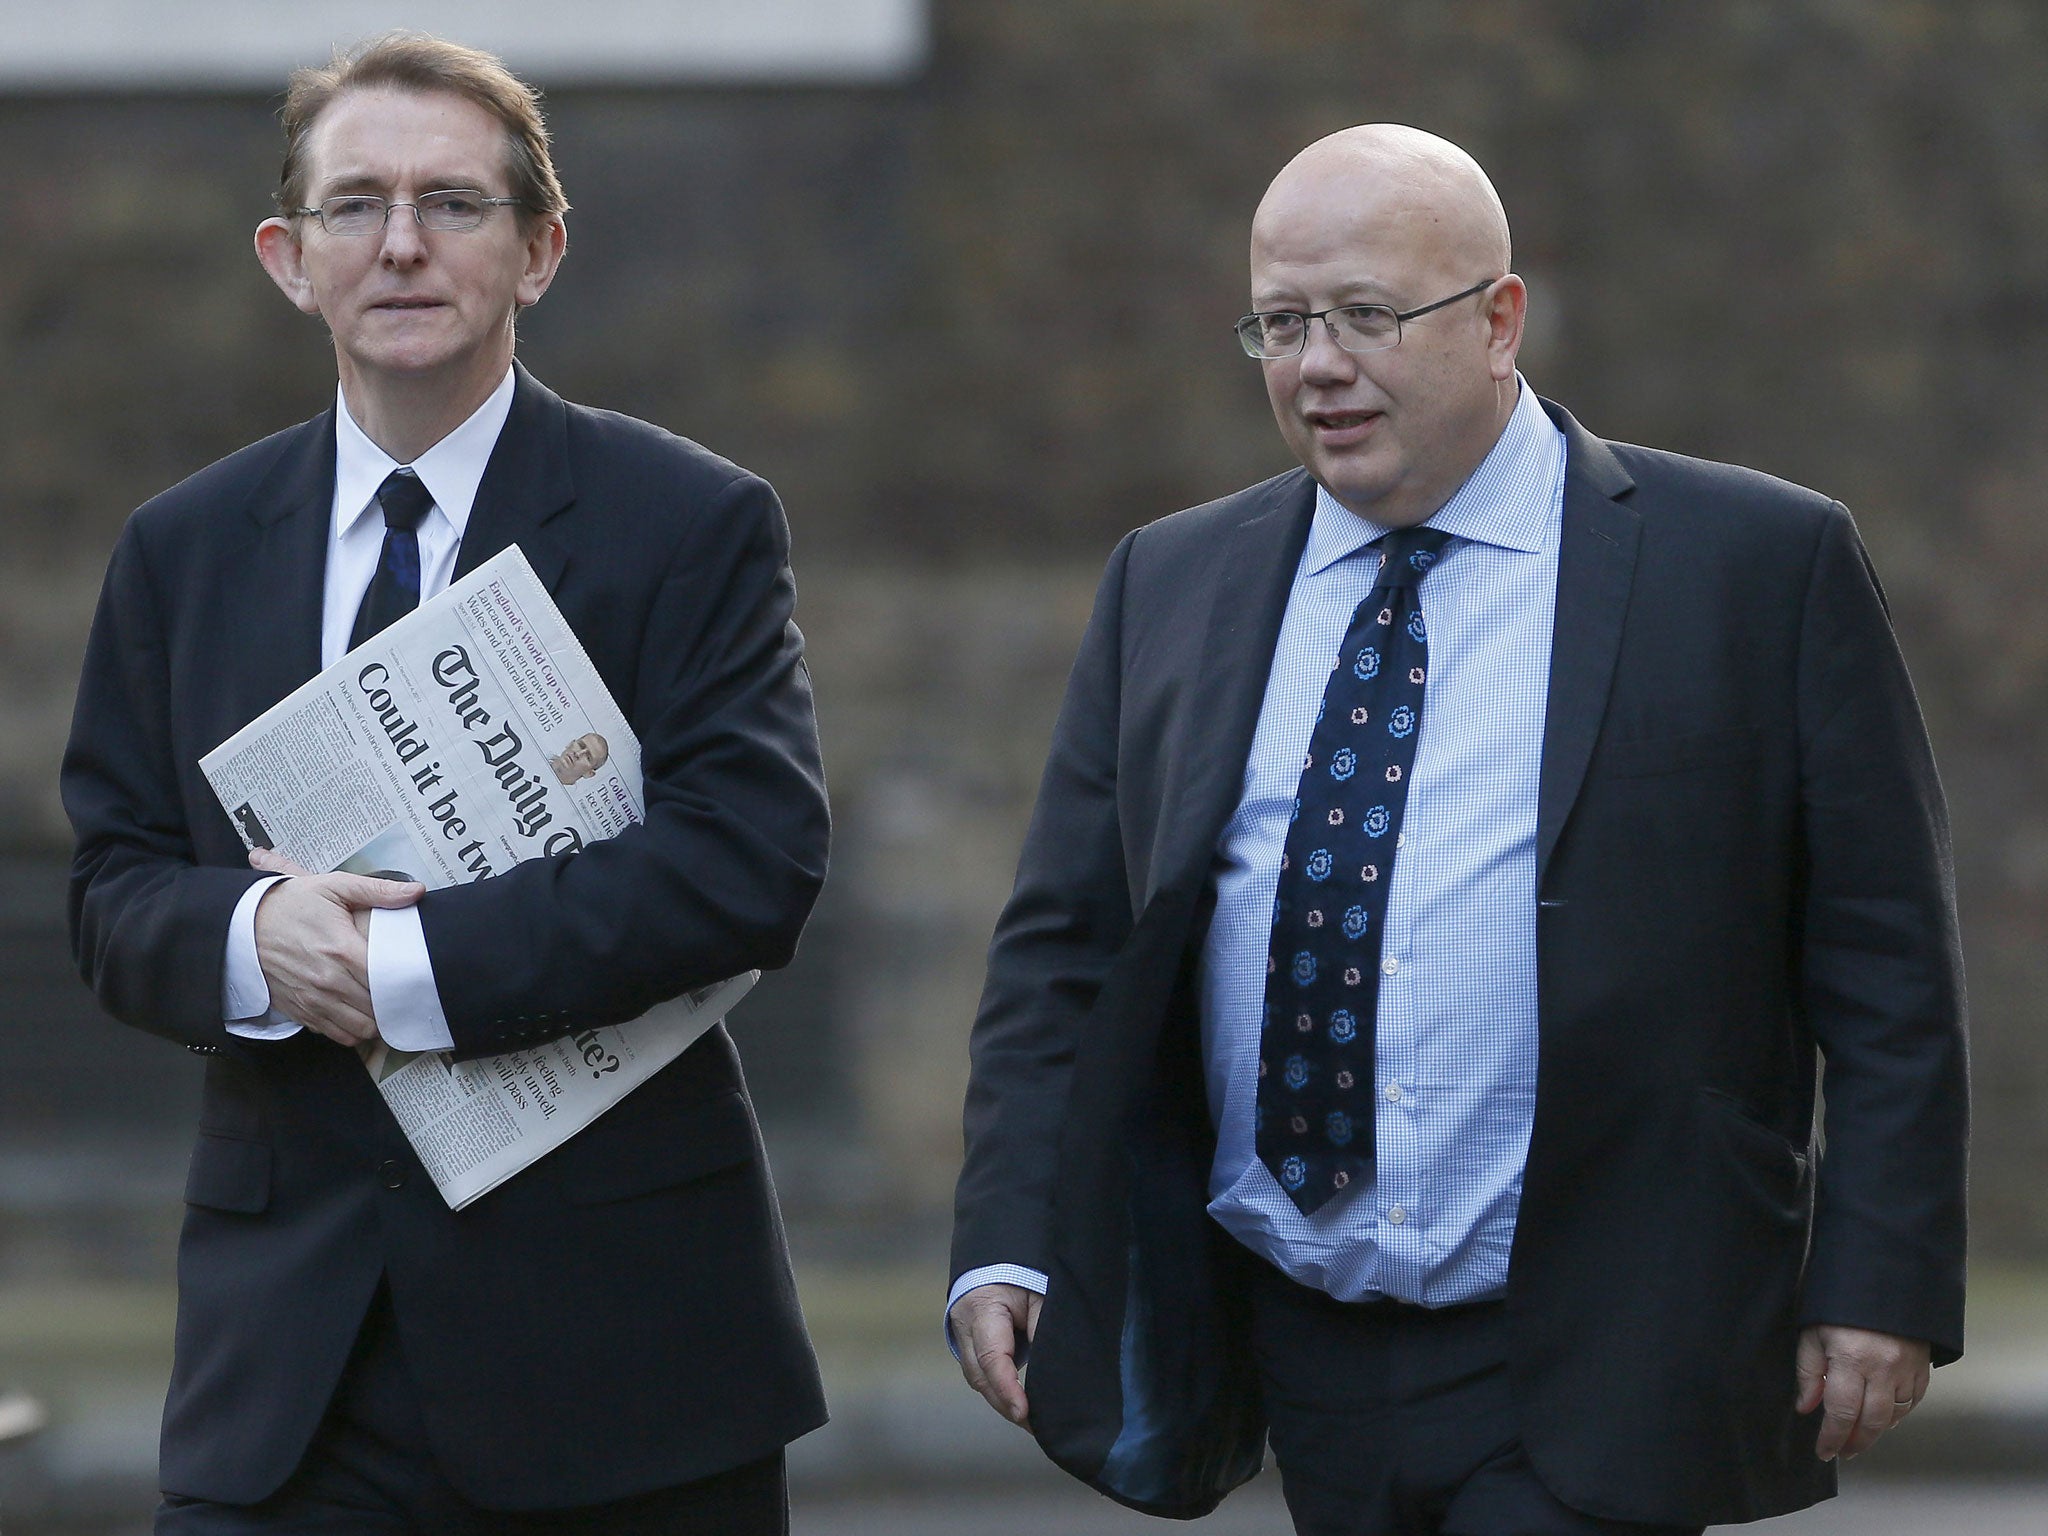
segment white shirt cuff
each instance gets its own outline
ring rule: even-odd
[[[368,941],[368,977],[373,1012],[380,1036],[391,1048],[407,1051],[453,1050],[454,1042],[437,989],[417,907],[371,910]]]
[[[942,1329],[949,1349],[956,1360],[960,1357],[947,1320],[954,1304],[967,1292],[983,1285],[1001,1283],[1019,1286],[1043,1296],[1048,1292],[1048,1275],[1029,1267],[1009,1264],[996,1264],[973,1269],[963,1273],[953,1284],[947,1297]]]
[[[254,930],[256,907],[271,887],[286,877],[272,876],[250,884],[232,914],[223,962],[222,1012],[229,1034],[252,1039],[280,1039],[299,1032],[300,1025],[271,1009],[269,988],[260,963]]]

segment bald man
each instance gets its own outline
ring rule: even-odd
[[[1834,1469],[1907,1415],[1961,1345],[1966,1095],[1961,983],[1945,815],[1923,728],[1872,571],[1839,503],[1753,472],[1599,440],[1531,390],[1515,368],[1527,304],[1499,197],[1468,154],[1416,129],[1377,124],[1314,143],[1275,178],[1251,228],[1251,310],[1236,326],[1300,468],[1129,534],[1112,555],[1069,687],[976,1023],[947,1315],[968,1382],[1071,1472],[1130,1506],[1197,1516],[1258,1470],[1268,1434],[1299,1534],[1533,1536],[1685,1532],[1804,1507],[1834,1491]]]

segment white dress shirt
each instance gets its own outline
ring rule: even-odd
[[[335,479],[323,592],[321,667],[330,667],[346,653],[356,614],[380,561],[386,525],[376,491],[393,470],[408,466],[431,494],[434,503],[417,529],[422,602],[448,587],[479,484],[511,408],[515,377],[510,369],[499,386],[471,416],[407,466],[400,466],[362,431],[350,414],[345,396],[337,390]],[[416,908],[371,911],[368,945],[369,987],[379,1033],[392,1047],[408,1050],[449,1049],[453,1044]],[[298,1032],[301,1025],[274,1010],[255,942],[255,908],[279,876],[252,884],[232,914],[223,970],[223,1015],[230,1033],[252,1039],[281,1039]]]

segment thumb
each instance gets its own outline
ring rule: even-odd
[[[1809,1327],[1801,1332],[1796,1352],[1795,1367],[1798,1389],[1794,1412],[1804,1415],[1814,1410],[1822,1402],[1827,1376],[1827,1357],[1816,1328]]]
[[[331,897],[349,908],[373,908],[396,909],[414,905],[425,893],[425,885],[415,881],[396,881],[352,874],[336,874],[329,877]]]
[[[247,857],[252,868],[268,873],[292,876],[306,876],[314,873],[274,849],[258,847],[250,850]]]

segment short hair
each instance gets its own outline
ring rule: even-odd
[[[471,101],[499,120],[505,129],[511,195],[521,200],[521,216],[530,221],[562,213],[569,207],[551,158],[549,131],[541,110],[539,91],[513,74],[496,55],[419,32],[394,30],[337,53],[327,66],[295,69],[280,115],[287,142],[276,198],[285,215],[306,204],[306,139],[322,111],[347,90],[382,88],[416,93],[447,92]]]

